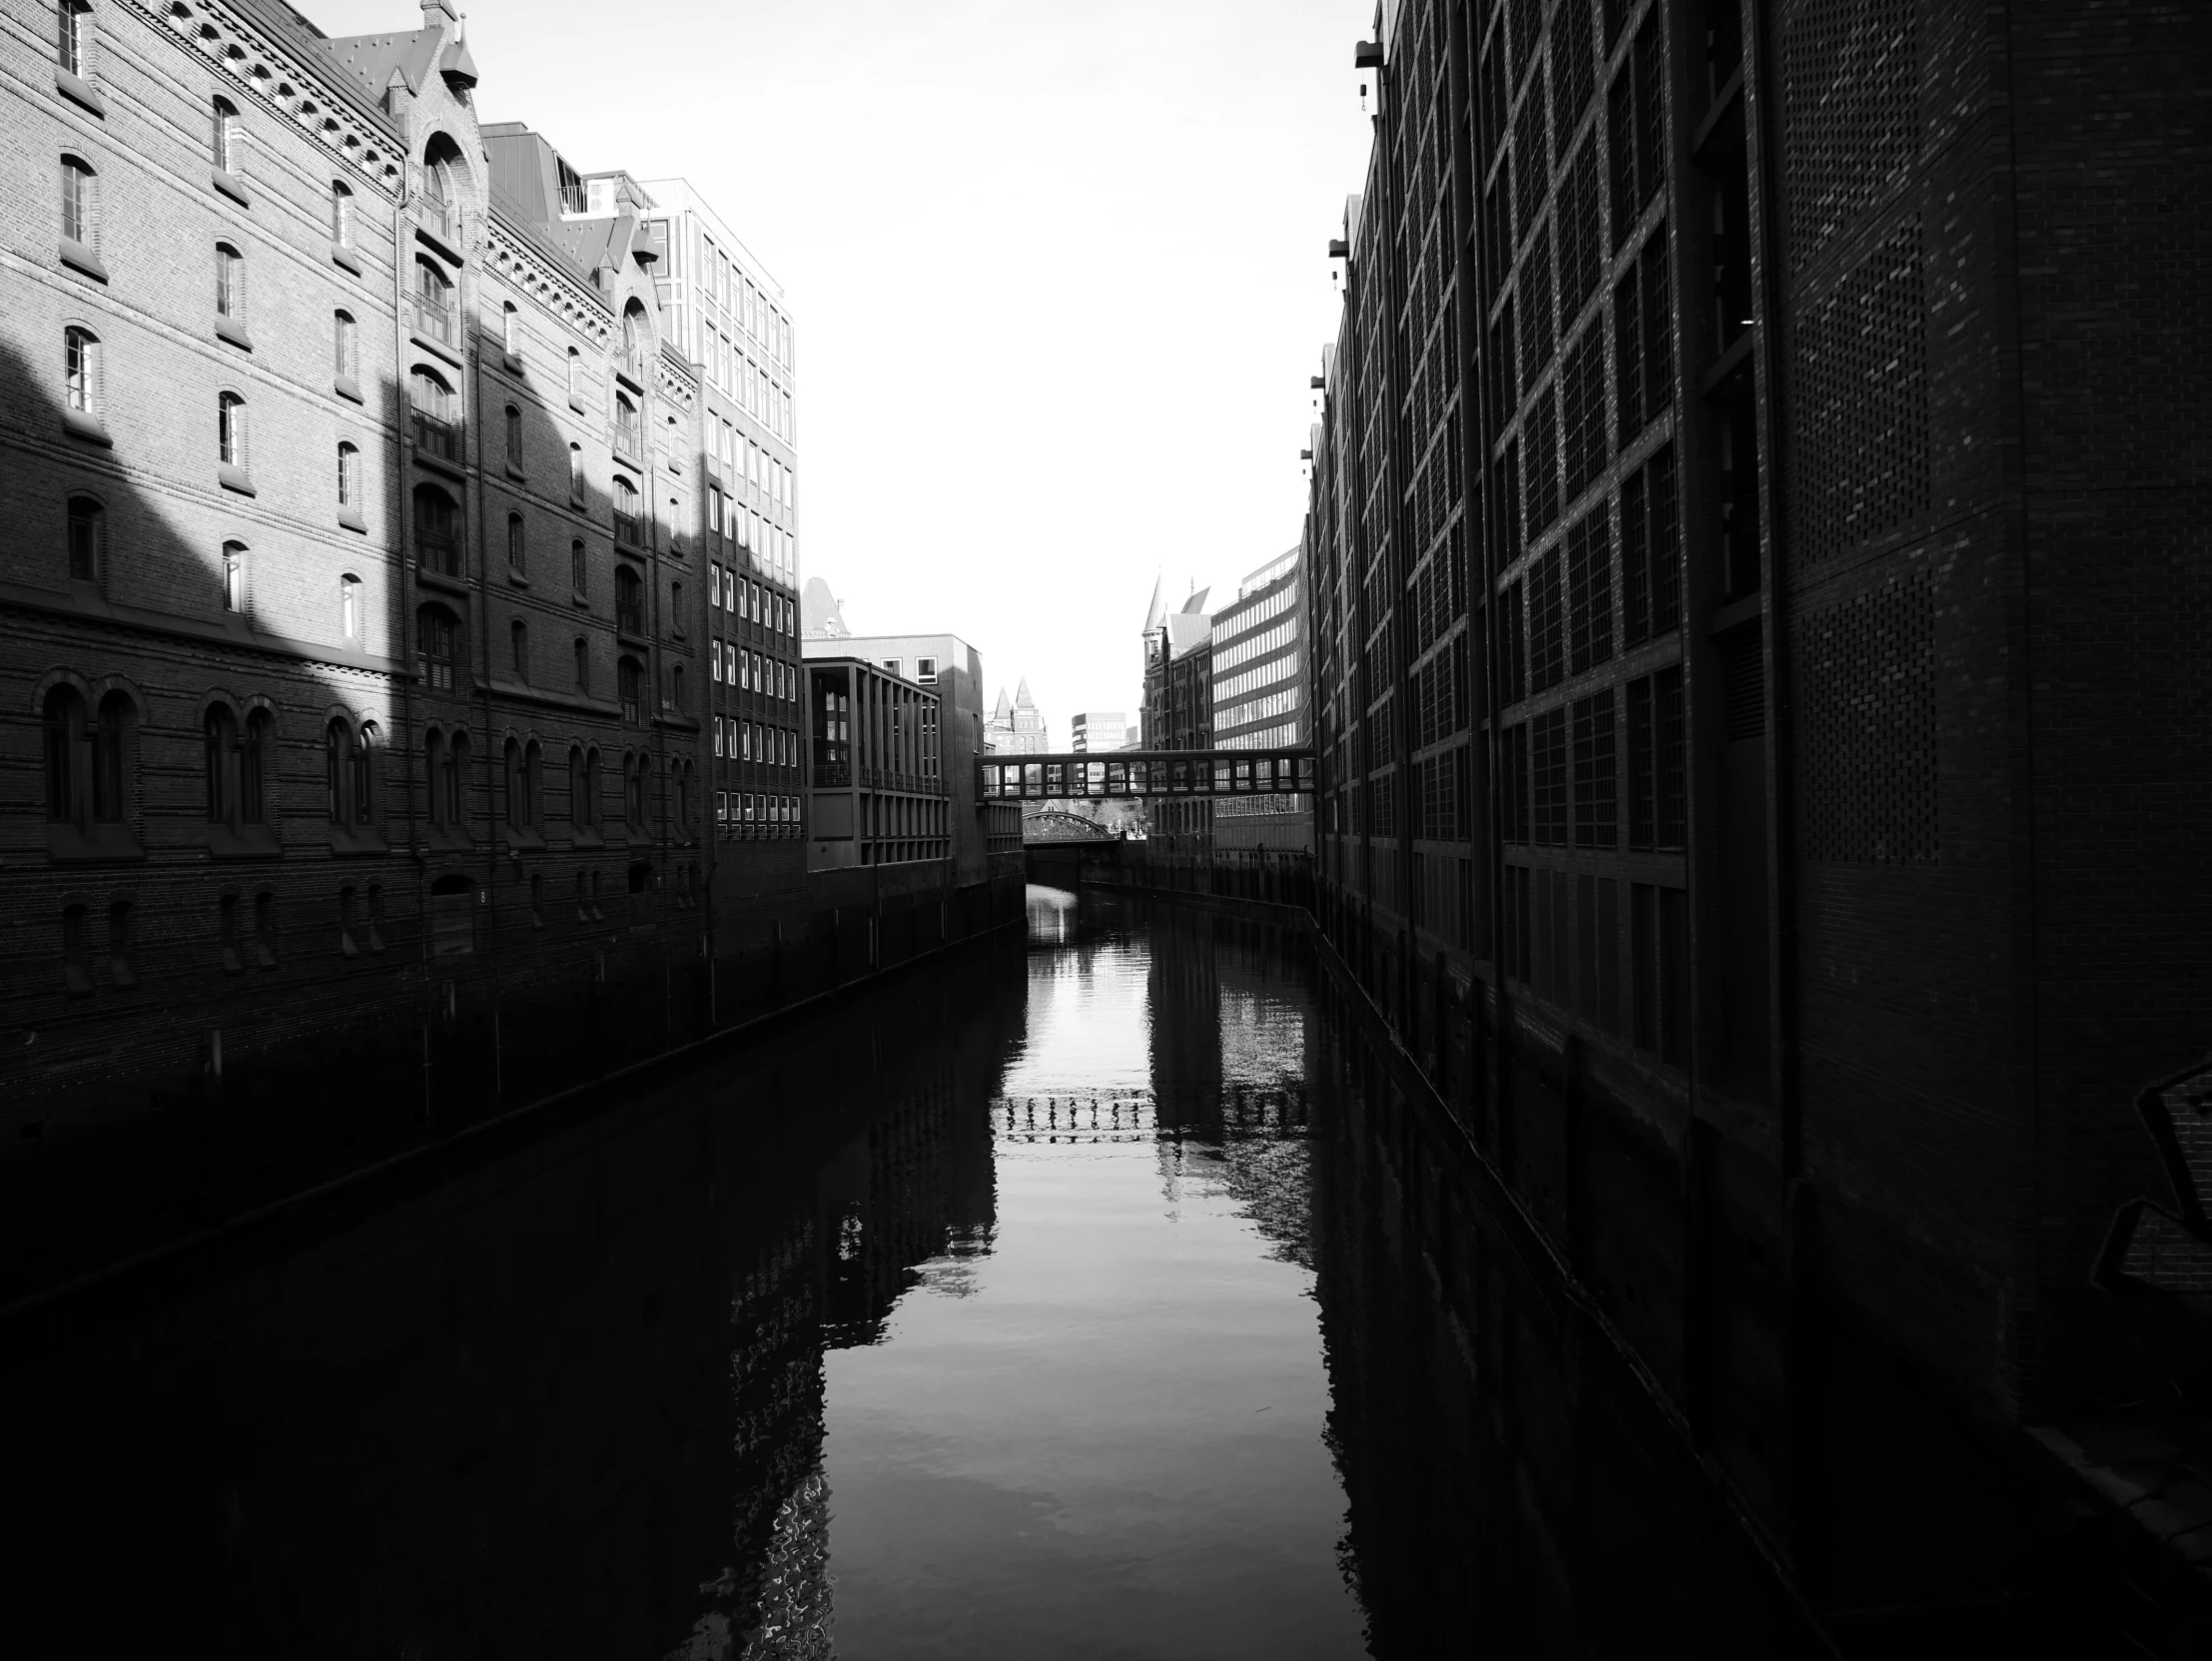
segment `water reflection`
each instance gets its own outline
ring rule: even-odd
[[[1190,911],[1033,894],[1031,943],[924,971],[731,1062],[704,1068],[495,1165],[457,1173],[356,1226],[152,1307],[91,1306],[0,1382],[12,1437],[0,1551],[12,1574],[0,1654],[73,1654],[111,1640],[119,1611],[238,1654],[400,1657],[1266,1656],[1625,1653],[1696,1637],[1708,1653],[1786,1653],[1788,1634],[1636,1420],[1632,1393],[1503,1265],[1370,1057],[1335,1035],[1295,943]]]

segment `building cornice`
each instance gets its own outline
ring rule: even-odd
[[[404,188],[405,141],[387,116],[358,103],[358,95],[337,78],[344,71],[333,65],[315,65],[308,57],[279,42],[257,19],[218,0],[199,0],[186,15],[148,0],[129,0],[142,15],[162,26],[185,47],[210,64],[249,99],[310,138],[351,173],[393,202],[399,201]],[[321,103],[290,91],[296,82],[314,88],[329,102]]]
[[[492,268],[603,351],[610,347],[615,316],[607,298],[540,248],[525,226],[515,223],[492,198],[486,218],[486,256]]]

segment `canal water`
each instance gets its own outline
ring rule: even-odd
[[[604,1111],[492,1156],[388,1180],[374,1208],[286,1246],[49,1316],[0,1357],[7,1440],[3,1654],[40,1657],[156,1643],[259,1656],[467,1657],[1425,1657],[1449,1654],[1789,1653],[1791,1614],[1651,1444],[1631,1389],[1508,1274],[1468,1275],[1463,1206],[1438,1204],[1423,1124],[1333,1012],[1302,942],[1188,909],[1031,890],[1029,938],[932,965],[773,1036],[638,1084]]]

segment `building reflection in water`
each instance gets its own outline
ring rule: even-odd
[[[1436,1140],[1313,985],[1300,943],[1198,912],[1092,898],[1032,905],[1033,943],[913,976],[770,1044],[410,1195],[291,1252],[56,1314],[0,1360],[0,1408],[13,1428],[0,1548],[11,1574],[0,1653],[36,1657],[107,1643],[119,1611],[159,1611],[162,1626],[235,1654],[402,1657],[641,1655],[688,1661],[830,1657],[841,1622],[858,1652],[924,1602],[951,1621],[1023,1602],[1042,1653],[1508,1655],[1793,1654],[1804,1631],[1639,1404],[1648,1399],[1572,1308],[1495,1239]],[[880,1573],[881,1557],[992,1522],[886,1505],[881,1482],[834,1386],[860,1365],[894,1391],[937,1390],[978,1425],[971,1471],[1000,1456],[1009,1554],[951,1587]],[[976,1402],[914,1372],[1008,1314],[993,1288],[1014,1272],[1038,1326],[996,1329],[1010,1394]],[[1115,1194],[1106,1223],[1154,1262],[1101,1265],[1089,1219],[1052,1215],[1062,1196]],[[1120,1302],[1089,1306],[1069,1286],[1110,1267]],[[908,1651],[959,1655],[959,1633]]]

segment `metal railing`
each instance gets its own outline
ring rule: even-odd
[[[447,200],[424,192],[416,198],[416,206],[420,222],[443,241],[449,244],[457,244],[459,213],[456,205]]]
[[[418,528],[416,538],[421,564],[433,572],[455,578],[463,576],[463,545],[457,536]]]
[[[414,438],[417,449],[450,461],[458,462],[462,456],[459,425],[417,410],[414,414]]]
[[[452,310],[441,302],[417,292],[412,298],[413,329],[419,335],[448,347],[457,346],[457,327]]]
[[[849,788],[853,780],[853,770],[849,762],[816,763],[811,770],[812,783],[815,788]]]

